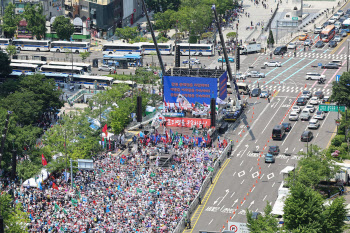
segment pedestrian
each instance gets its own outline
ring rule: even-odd
[[[268,103],[270,103],[270,97],[266,98],[268,99]]]
[[[213,184],[213,175],[211,175],[210,178],[211,184]]]
[[[253,26],[253,22],[251,20],[251,26]]]
[[[201,199],[200,195],[198,195],[198,200],[200,206],[201,204]]]
[[[294,57],[296,57],[296,51],[294,51]]]

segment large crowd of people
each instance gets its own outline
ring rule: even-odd
[[[67,181],[62,173],[54,173],[36,188],[25,187],[13,184],[6,186],[2,185],[5,190],[13,190],[15,203],[22,203],[25,211],[29,212],[30,220],[28,227],[30,232],[165,232],[170,232],[175,229],[179,220],[183,217],[192,201],[200,189],[202,183],[208,174],[208,169],[215,161],[227,144],[224,140],[214,147],[195,146],[190,149],[186,146],[177,146],[174,140],[161,140],[156,143],[144,143],[146,136],[142,139],[137,140],[138,146],[134,146],[128,153],[116,155],[105,154],[94,157],[94,170],[79,170],[75,173],[73,181]],[[165,165],[158,163],[161,156],[167,156],[169,162]],[[161,148],[167,145],[168,154],[162,154]],[[148,140],[156,140],[155,135],[151,135]]]

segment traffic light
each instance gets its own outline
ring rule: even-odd
[[[180,67],[180,49],[179,45],[176,45],[175,50],[175,67]]]
[[[237,71],[240,70],[240,49],[237,45],[236,59],[236,69]]]

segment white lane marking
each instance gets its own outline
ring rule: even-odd
[[[208,226],[209,225],[212,223],[213,219],[209,222]]]
[[[235,173],[234,171],[233,176],[235,176],[236,172]]]
[[[243,160],[240,164],[240,167],[242,165],[244,161]]]
[[[242,180],[241,185],[244,183],[244,180]]]
[[[264,202],[267,196],[266,194],[265,197],[264,196],[263,200]]]
[[[254,191],[255,187],[256,186],[254,186],[251,191],[252,193]]]
[[[234,191],[233,194],[229,197],[232,198],[235,193]]]
[[[233,204],[232,207],[238,202],[238,199],[236,199]]]
[[[274,177],[274,173],[271,173],[267,175],[268,180],[273,178]]]
[[[238,173],[238,177],[244,176],[245,175],[245,171],[244,170]]]
[[[252,178],[254,178],[258,177],[259,173],[257,170],[256,172],[252,174]]]
[[[272,185],[273,188],[275,184],[275,181]]]
[[[263,174],[260,179],[262,179],[264,175],[265,174]]]
[[[251,172],[253,168],[252,166],[249,172]]]
[[[274,114],[266,125],[262,132],[258,134],[262,135],[263,133],[269,125],[271,121],[272,121],[279,110],[283,104],[286,100],[288,98],[284,98],[284,99],[281,104],[280,107],[279,106],[275,112],[275,114]],[[280,102],[278,101],[276,105]]]
[[[242,207],[243,205],[244,204],[246,200],[244,200],[241,205]]]
[[[269,169],[271,165],[271,162],[268,166]]]
[[[292,124],[292,128],[288,133],[286,137],[283,141],[281,145],[282,146],[283,146],[288,137],[291,133],[294,128],[294,127],[296,124],[295,122],[293,126]]]

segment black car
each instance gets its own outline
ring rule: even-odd
[[[278,155],[280,151],[279,146],[269,146],[268,154],[269,153],[273,155]]]
[[[318,41],[317,42],[315,45],[316,48],[320,48],[324,47],[324,42],[320,40]]]
[[[333,40],[331,40],[328,45],[329,47],[333,48],[337,46],[337,42]]]
[[[326,99],[325,96],[322,101],[322,103],[330,102],[330,99],[327,95]]]
[[[287,46],[281,46],[277,47],[274,51],[274,55],[282,55],[287,52]]]
[[[305,106],[307,104],[307,100],[308,99],[304,98],[301,97],[297,99],[297,105],[301,106]]]
[[[251,95],[252,97],[256,97],[260,96],[261,92],[261,89],[260,88],[256,88],[252,90]]]
[[[289,132],[290,131],[292,127],[291,123],[286,122],[281,124],[284,126],[286,132]]]
[[[325,69],[338,69],[339,68],[339,64],[335,63],[330,63],[323,65],[322,68]]]
[[[337,20],[341,23],[342,23],[348,18],[346,18],[343,16],[341,17]]]
[[[323,99],[324,96],[323,91],[316,91],[314,94],[314,96],[320,98],[318,99]]]
[[[313,137],[313,133],[310,131],[304,131],[301,136],[301,141],[311,142],[309,141],[311,141]]]
[[[329,25],[330,25],[330,22],[326,21],[328,22],[326,22],[322,25],[323,27],[324,28]]]

